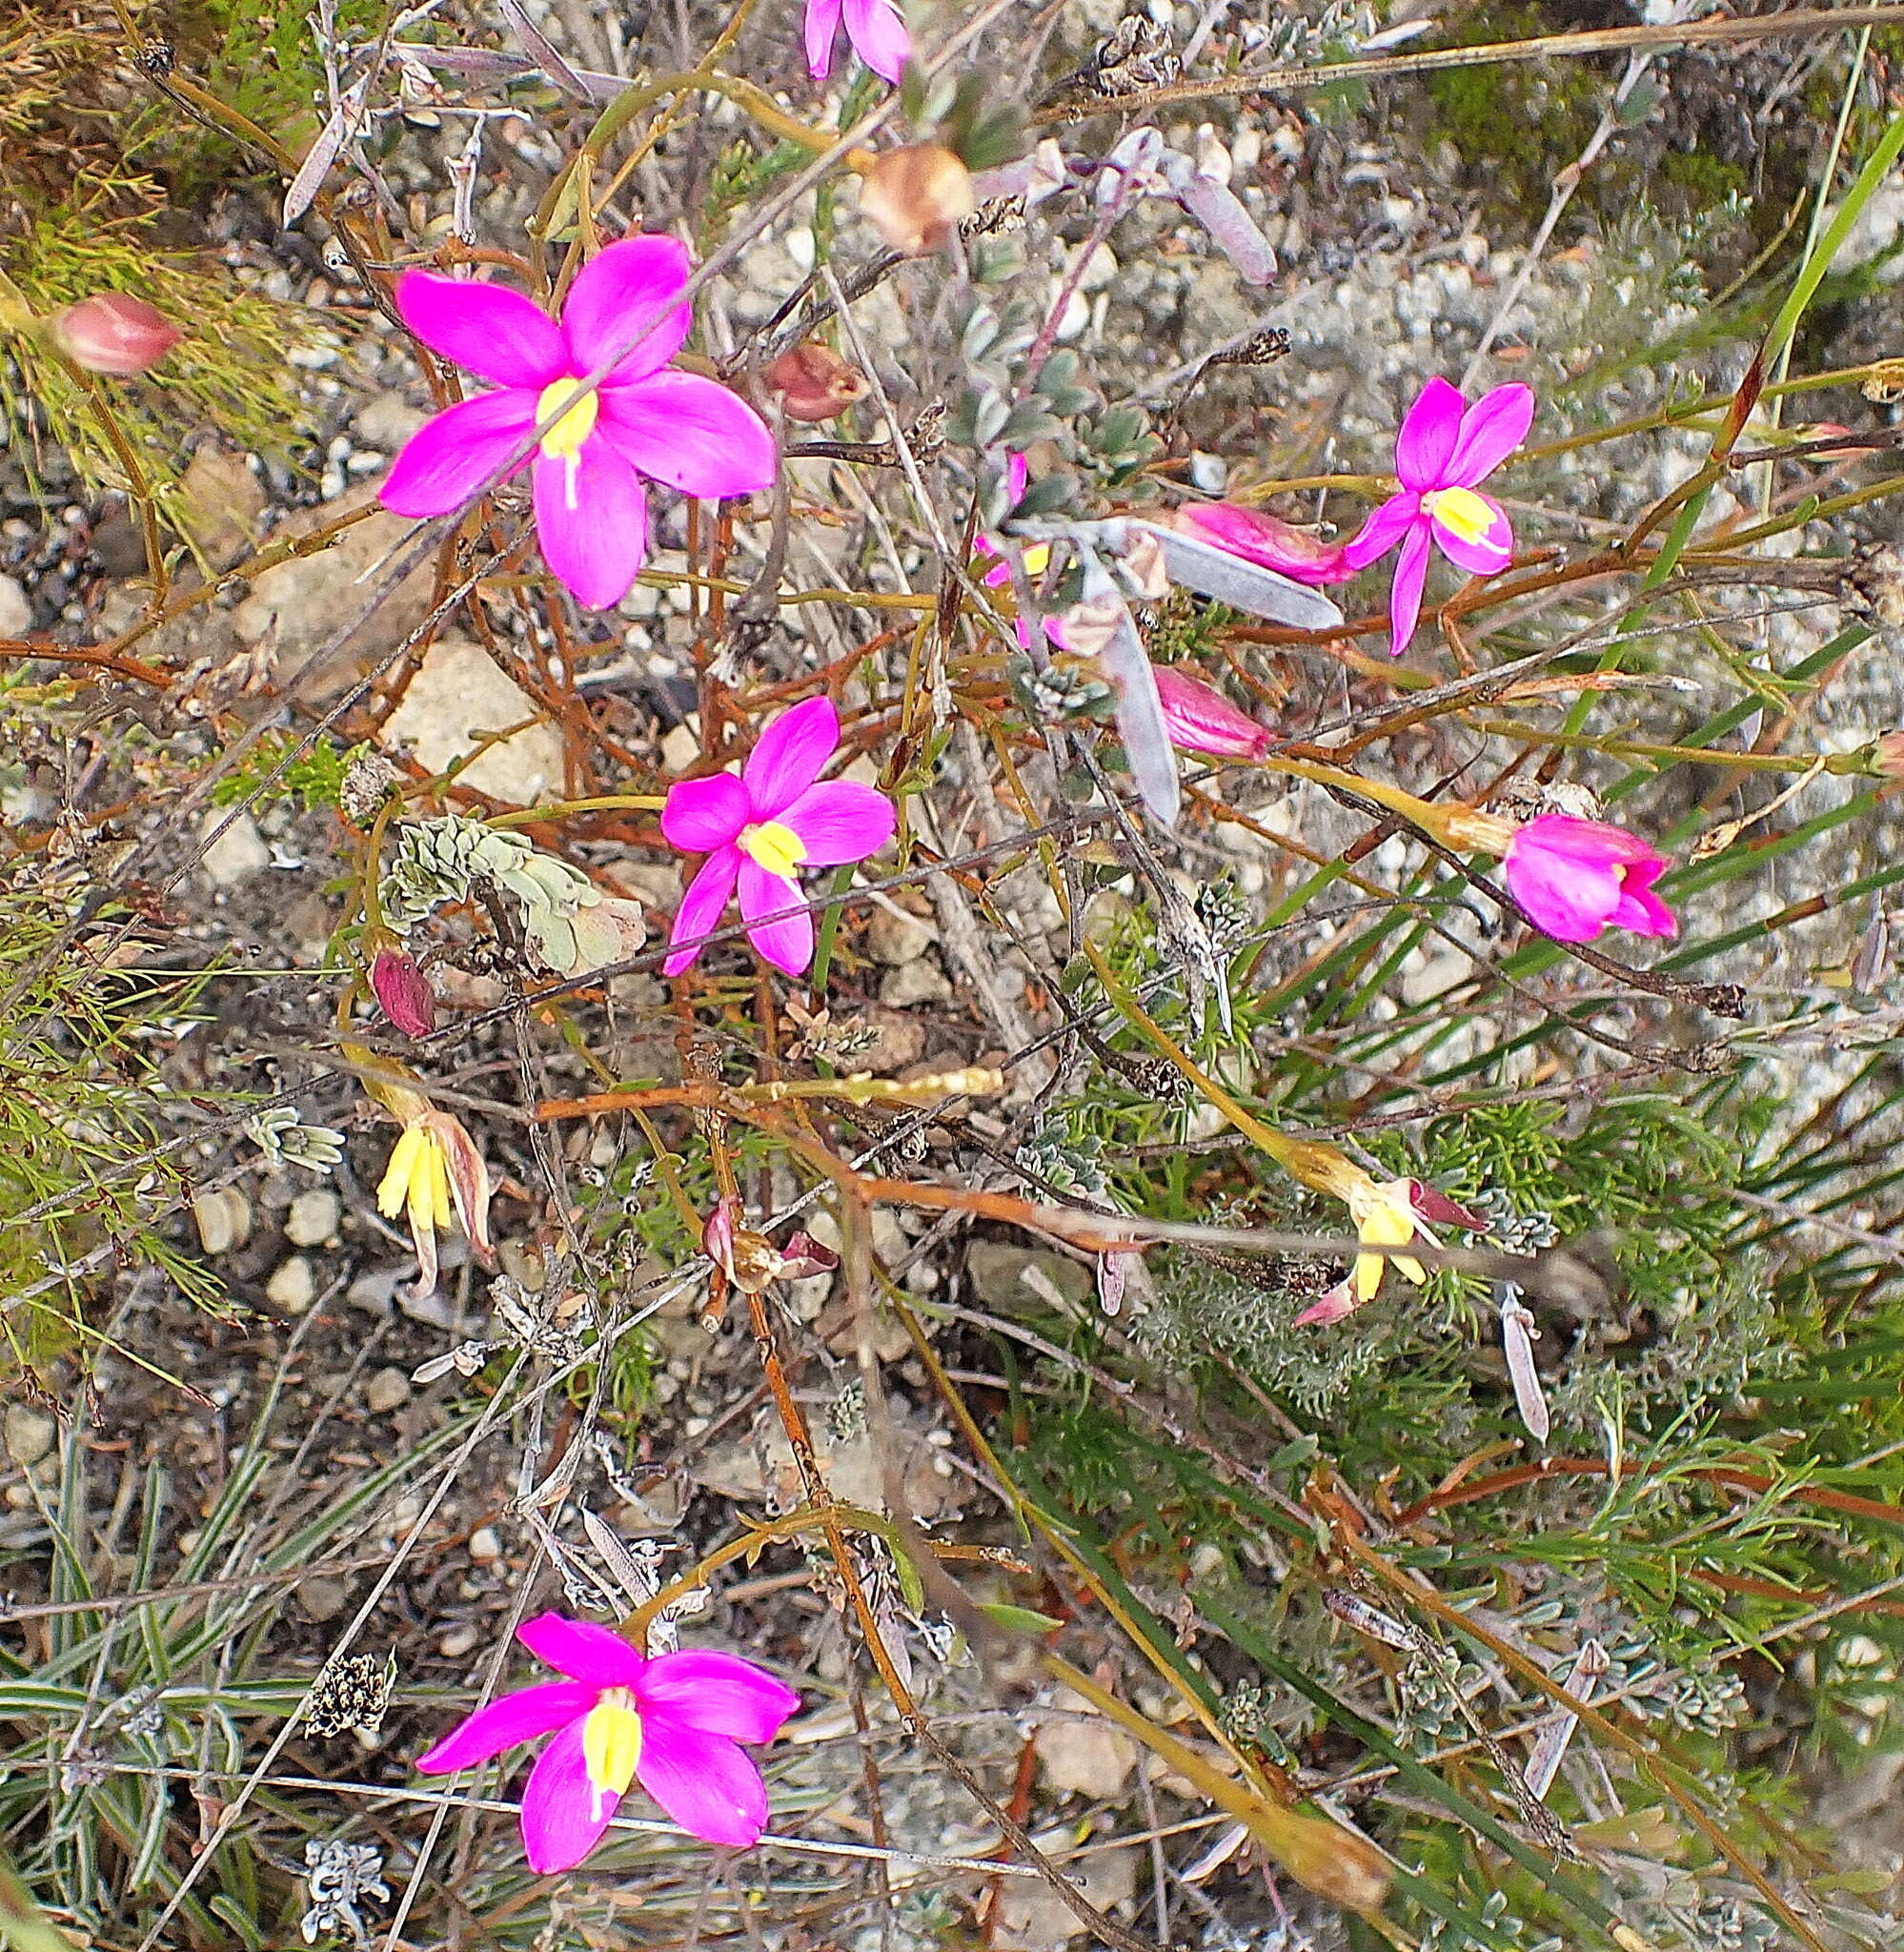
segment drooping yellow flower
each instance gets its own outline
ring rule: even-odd
[[[403,1124],[376,1192],[377,1209],[388,1220],[405,1212],[420,1267],[416,1294],[425,1296],[435,1289],[439,1265],[436,1236],[457,1221],[484,1264],[494,1264],[494,1251],[488,1230],[488,1208],[491,1190],[487,1169],[474,1141],[456,1117],[433,1106],[419,1092],[379,1082],[372,1092]]]

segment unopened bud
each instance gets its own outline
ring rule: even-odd
[[[374,994],[389,1022],[407,1037],[421,1038],[429,1034],[435,1026],[435,997],[426,975],[413,956],[404,950],[380,949],[373,960],[371,982]]]
[[[866,173],[861,188],[860,211],[894,250],[905,255],[918,255],[940,249],[975,207],[971,176],[962,160],[942,145],[927,142],[881,153]]]
[[[1872,748],[1871,769],[1876,776],[1894,781],[1904,781],[1904,731],[1892,731],[1879,735]]]
[[[55,346],[77,365],[90,372],[121,376],[143,374],[159,361],[183,336],[148,303],[124,294],[106,292],[67,307],[49,320],[47,329]]]
[[[860,370],[820,342],[808,342],[796,346],[776,358],[765,372],[766,385],[779,396],[789,419],[809,424],[829,420],[868,394],[868,382]]]
[[[1155,673],[1160,702],[1172,745],[1181,749],[1261,762],[1271,742],[1269,733],[1211,687],[1174,666],[1158,666]]]

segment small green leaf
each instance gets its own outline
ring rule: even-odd
[[[1008,1603],[982,1603],[979,1610],[996,1624],[1010,1631],[1041,1635],[1062,1627],[1063,1622],[1034,1610]]]

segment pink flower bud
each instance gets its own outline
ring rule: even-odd
[[[428,979],[416,962],[407,951],[385,948],[378,951],[372,964],[371,982],[375,999],[393,1027],[410,1038],[423,1038],[435,1027],[435,997]]]
[[[1176,511],[1173,524],[1184,533],[1305,584],[1321,585],[1346,581],[1355,571],[1343,560],[1343,546],[1324,543],[1311,535],[1260,510],[1235,503],[1186,504]]]
[[[792,348],[769,364],[764,376],[768,388],[779,396],[787,418],[803,423],[819,423],[830,419],[866,396],[870,387],[860,370],[821,343],[808,342]]]
[[[1904,731],[1892,731],[1880,735],[1875,741],[1871,764],[1875,775],[1894,781],[1904,781]]]
[[[124,376],[143,374],[158,362],[184,336],[149,304],[126,294],[105,293],[81,300],[51,317],[47,328],[55,346],[76,364],[89,372]]]
[[[1543,814],[1515,830],[1506,846],[1505,863],[1509,890],[1539,929],[1562,943],[1591,941],[1610,925],[1645,936],[1671,937],[1677,933],[1677,922],[1651,886],[1668,864],[1647,842],[1610,824],[1558,814]]]
[[[1171,744],[1179,748],[1260,762],[1267,752],[1271,734],[1209,686],[1175,666],[1155,667],[1158,694]]]
[[[878,157],[861,179],[860,213],[880,231],[889,247],[904,255],[918,255],[942,248],[957,225],[975,209],[971,174],[960,157],[942,145],[924,142],[886,152]]]

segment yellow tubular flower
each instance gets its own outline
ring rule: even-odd
[[[1413,1209],[1411,1182],[1402,1179],[1380,1183],[1365,1178],[1365,1185],[1351,1189],[1347,1199],[1361,1240],[1372,1246],[1394,1248],[1408,1245],[1415,1238],[1420,1227]],[[1352,1274],[1359,1301],[1372,1299],[1380,1285],[1386,1266],[1391,1259],[1399,1273],[1418,1286],[1426,1280],[1426,1271],[1418,1261],[1403,1255],[1358,1254]]]
[[[405,1211],[419,1265],[418,1296],[435,1291],[438,1270],[437,1237],[458,1220],[479,1257],[487,1264],[495,1258],[488,1231],[489,1181],[486,1168],[470,1135],[456,1118],[433,1107],[418,1094],[395,1087],[377,1094],[404,1122],[376,1191],[377,1210],[389,1220]]]

